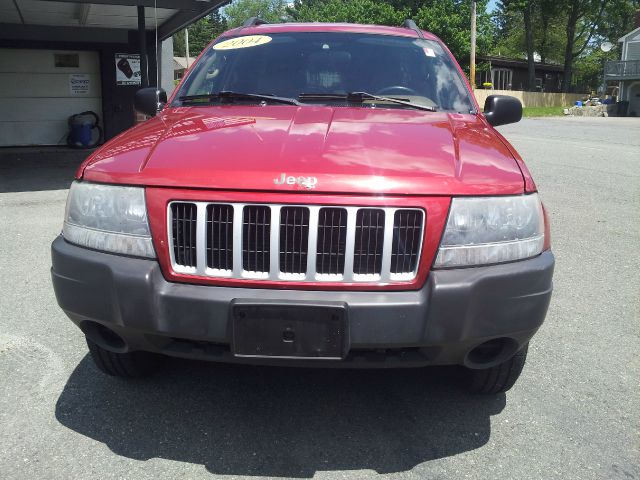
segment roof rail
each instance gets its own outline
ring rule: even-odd
[[[268,22],[258,17],[250,17],[243,23],[242,27],[256,26],[266,24],[268,24]]]
[[[418,28],[418,27],[415,22],[411,19],[405,19],[402,25],[402,27],[414,30],[422,40],[424,37],[422,30]]]

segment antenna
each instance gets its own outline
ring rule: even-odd
[[[155,88],[156,94],[156,106],[159,106],[161,104],[160,97],[160,69],[159,65],[161,60],[162,60],[162,56],[159,52],[158,27],[157,12],[157,0],[154,0],[154,11],[155,33],[155,53],[156,59],[155,63],[156,69],[156,84]],[[164,119],[160,116],[162,123],[166,125]],[[163,97],[164,102],[166,103],[166,93]],[[173,51],[172,54],[173,57]]]
[[[405,19],[402,25],[402,27],[410,29],[415,31],[421,39],[424,39],[424,36],[422,30],[418,28],[418,27],[415,22],[411,19]]]

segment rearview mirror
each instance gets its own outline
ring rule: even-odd
[[[484,114],[488,122],[493,126],[508,124],[520,121],[522,117],[522,105],[520,101],[514,97],[503,95],[491,95],[486,98],[484,109]]]
[[[135,110],[149,116],[155,116],[164,106],[167,102],[167,96],[166,91],[160,88],[152,87],[148,87],[136,91],[134,101],[134,106]]]

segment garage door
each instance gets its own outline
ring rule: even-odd
[[[0,49],[0,146],[49,145],[65,144],[68,130],[67,120],[70,115],[91,109],[102,118],[100,73],[99,57],[97,52],[18,49]]]

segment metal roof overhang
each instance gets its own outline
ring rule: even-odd
[[[0,39],[87,42],[127,42],[128,30],[139,30],[140,24],[139,12],[143,12],[144,18],[142,24],[147,31],[155,29],[157,20],[159,40],[163,40],[229,2],[228,0],[28,0],[0,0]]]

